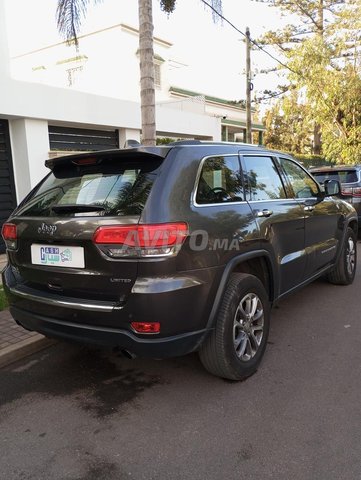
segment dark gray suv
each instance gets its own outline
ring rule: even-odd
[[[325,193],[303,167],[288,155],[249,145],[194,141],[177,143],[162,147],[142,147],[69,156],[45,161],[50,173],[20,204],[3,228],[9,262],[3,273],[3,281],[13,317],[23,327],[43,333],[47,336],[117,347],[130,356],[170,357],[198,351],[205,367],[215,375],[234,380],[243,379],[256,371],[266,347],[271,304],[323,274],[336,284],[350,284],[355,276],[357,215],[350,205],[332,196],[339,193],[339,182],[325,182]]]

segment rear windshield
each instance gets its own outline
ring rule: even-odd
[[[317,172],[313,172],[312,174],[316,179],[320,183],[324,183],[325,180],[336,180],[342,183],[353,183],[358,182],[357,170],[339,170],[341,171]]]
[[[83,216],[88,215],[115,216],[140,215],[148,197],[161,162],[148,160],[119,164],[114,161],[98,165],[78,167],[74,165],[64,166],[53,171],[40,186],[30,199],[18,210],[17,215],[26,216]],[[94,205],[94,211],[90,210]]]

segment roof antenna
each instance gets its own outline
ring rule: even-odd
[[[131,148],[141,146],[141,145],[137,140],[129,139],[127,140],[126,140],[123,147],[124,149],[129,148]]]

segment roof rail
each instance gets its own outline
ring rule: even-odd
[[[184,140],[180,141],[176,141],[168,144],[168,146],[186,145],[198,145],[202,143],[200,140]]]

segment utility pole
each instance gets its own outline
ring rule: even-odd
[[[251,63],[250,52],[251,50],[250,31],[248,27],[246,29],[246,139],[247,143],[252,143],[252,130],[251,107],[251,92],[252,88],[251,75]]]

